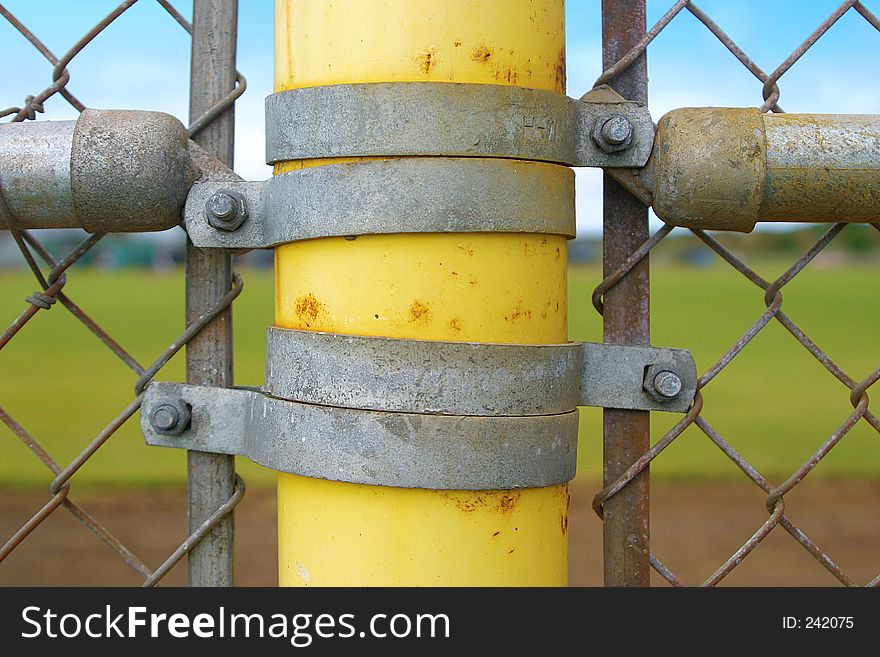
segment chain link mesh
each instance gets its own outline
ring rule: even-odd
[[[0,548],[0,563],[12,553],[33,531],[59,508],[65,508],[123,561],[144,579],[144,586],[154,586],[214,527],[235,508],[244,495],[244,482],[238,476],[233,494],[188,535],[157,568],[150,568],[104,526],[71,498],[72,477],[140,408],[145,389],[157,373],[203,328],[233,303],[241,292],[243,283],[239,275],[234,274],[232,288],[216,305],[200,315],[147,367],[143,366],[64,292],[68,269],[77,262],[102,239],[103,234],[92,234],[57,262],[34,234],[7,224],[8,229],[40,288],[26,299],[28,305],[0,337],[0,349],[5,348],[24,326],[40,313],[52,309],[58,301],[137,376],[134,388],[134,399],[91,440],[70,463],[62,467],[25,428],[0,406],[0,419],[55,476],[49,488],[49,499]],[[0,117],[12,116],[11,121],[35,120],[47,102],[58,94],[80,112],[87,106],[66,89],[71,77],[67,67],[92,41],[139,0],[127,0],[120,3],[58,59],[21,21],[0,3],[0,14],[53,65],[51,86],[25,97],[23,106],[0,109]],[[191,138],[231,107],[246,88],[245,78],[238,73],[236,88],[191,123],[188,129]],[[191,36],[193,26],[166,0],[155,0]],[[5,218],[12,216],[4,206],[0,211]],[[45,276],[39,261],[49,268]],[[0,193],[0,203],[6,204]]]
[[[859,421],[864,421],[880,433],[880,419],[869,410],[868,390],[880,379],[880,366],[862,380],[856,380],[840,368],[783,310],[782,288],[791,283],[847,226],[844,222],[831,226],[811,248],[775,280],[766,280],[709,234],[701,230],[690,231],[739,273],[762,291],[766,309],[730,348],[700,376],[696,397],[690,411],[619,477],[595,496],[592,507],[601,518],[604,503],[622,491],[689,427],[694,425],[757,486],[766,493],[767,520],[722,564],[702,582],[700,586],[714,586],[722,582],[775,528],[780,527],[840,582],[848,587],[858,585],[834,560],[831,556],[807,536],[786,514],[785,495],[801,483],[845,437]],[[768,324],[776,320],[833,376],[846,388],[853,410],[807,460],[781,484],[774,485],[752,466],[703,416],[703,397],[700,391],[710,384]],[[781,112],[779,82],[786,72],[848,11],[856,12],[880,32],[880,20],[859,1],[847,0],[838,7],[770,74],[766,73],[702,10],[690,0],[678,0],[662,17],[636,46],[603,72],[596,82],[596,86],[609,82],[635,62],[671,21],[686,10],[719,39],[735,58],[763,84],[761,111]],[[593,306],[602,315],[604,294],[616,286],[674,230],[683,230],[664,225],[597,286],[593,294]],[[658,574],[674,586],[684,586],[685,582],[652,553],[649,561]],[[880,574],[866,585],[880,587]],[[873,224],[873,228],[880,230],[880,224]]]

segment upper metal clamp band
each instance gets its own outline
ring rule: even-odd
[[[642,167],[647,162],[653,144],[654,126],[647,108],[608,93],[585,97],[579,101],[551,91],[499,85],[414,82],[331,85],[290,90],[270,95],[266,100],[266,163],[301,159],[374,156],[424,156],[513,158],[579,166],[610,167]],[[602,145],[598,132],[608,120],[623,116],[632,132],[620,143]]]
[[[410,340],[293,330],[270,327],[267,331],[267,356],[265,392],[273,396],[309,403],[351,408],[447,415],[510,416],[545,415],[570,412],[579,404],[580,344],[535,345],[495,344]]]
[[[273,328],[268,329],[266,380],[264,390],[272,396],[307,403],[349,408],[410,413],[485,416],[534,416],[569,412],[579,405],[644,410],[688,411],[696,390],[697,374],[693,359],[688,350],[581,343],[526,345],[408,340]],[[678,380],[678,390],[664,397],[654,389],[653,378],[661,373],[669,373]]]
[[[309,477],[364,484],[413,488],[468,490],[499,490],[548,486],[568,482],[575,476],[578,420],[577,412],[537,417],[483,417],[418,415],[333,408],[276,399],[254,391],[193,386],[184,384],[153,382],[147,389],[141,412],[141,425],[147,444],[245,456],[258,463],[275,470]],[[157,407],[171,404],[183,405],[190,410],[189,424],[173,435],[158,432],[150,421]]]
[[[261,182],[205,182],[194,185],[185,204],[184,217],[189,237],[197,247],[230,248],[261,248],[318,237],[397,233],[450,232],[515,232],[575,235],[574,178],[572,171],[549,163],[469,158],[409,158],[326,165],[289,172]],[[215,194],[236,194],[247,210],[247,218],[236,225],[218,228],[206,218],[206,205]]]

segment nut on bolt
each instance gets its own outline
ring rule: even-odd
[[[151,425],[156,432],[161,435],[179,435],[189,428],[191,420],[191,411],[189,406],[179,398],[175,400],[165,401],[161,402],[154,406],[150,413],[149,419]]]
[[[626,117],[620,114],[615,114],[599,118],[596,123],[592,132],[592,138],[599,148],[603,151],[610,154],[628,149],[632,145],[634,133],[633,125]]]
[[[643,384],[643,388],[647,394],[658,402],[671,401],[677,398],[680,394],[683,388],[683,383],[681,377],[675,372],[670,370],[669,365],[653,365],[647,368]]]
[[[243,195],[234,191],[221,189],[212,195],[206,202],[205,211],[207,222],[215,229],[232,232],[238,229],[248,217],[247,205]]]

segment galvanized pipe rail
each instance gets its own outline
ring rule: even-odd
[[[760,221],[820,222],[831,213],[840,222],[872,223],[880,216],[880,115],[764,114],[753,108],[698,108],[673,110],[661,118],[656,132],[644,105],[624,100],[608,87],[599,87],[576,101],[560,94],[472,84],[386,83],[367,93],[368,85],[334,85],[331,93],[286,92],[269,103],[268,138],[284,134],[280,144],[270,144],[266,158],[314,156],[322,147],[337,158],[353,158],[370,149],[385,159],[341,163],[291,171],[267,181],[247,182],[193,141],[176,118],[157,112],[85,109],[78,120],[0,125],[0,211],[5,224],[16,229],[80,227],[91,232],[135,232],[165,230],[178,224],[182,214],[189,237],[196,247],[228,249],[267,248],[294,241],[319,237],[410,232],[538,232],[574,237],[575,225],[571,179],[552,174],[557,163],[600,167],[670,226],[748,232]],[[383,107],[402,97],[422,102],[434,96],[434,106],[423,112],[397,109],[393,122],[409,126],[400,134],[385,125]],[[335,111],[343,111],[341,135],[354,134],[356,124],[369,130],[364,144],[332,132]],[[441,107],[460,105],[456,119],[436,126],[434,118]],[[308,137],[301,124],[309,115],[323,116],[319,134]],[[522,113],[553,115],[540,130],[524,124]],[[516,169],[507,167],[505,157],[521,161]],[[212,127],[195,137],[203,142]]]

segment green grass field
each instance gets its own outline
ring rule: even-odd
[[[704,417],[742,454],[773,481],[782,479],[805,460],[851,412],[847,391],[774,320],[705,391]],[[23,425],[63,466],[132,398],[136,377],[59,304],[49,312],[40,312],[0,354],[0,405]],[[722,262],[707,268],[666,265],[653,268],[653,344],[690,348],[702,372],[730,346],[763,311],[762,292]],[[785,290],[785,311],[852,376],[860,379],[879,364],[880,268],[863,265],[837,269],[809,268]],[[73,269],[66,291],[144,365],[150,363],[182,329],[183,291],[181,272],[154,274],[141,271],[106,272]],[[76,476],[75,485],[181,485],[185,475],[185,455],[179,451],[145,447],[135,415]],[[272,274],[267,271],[244,271],[245,289],[235,307],[236,383],[260,385],[264,366],[264,329],[272,320]],[[694,426],[656,460],[651,473],[664,478],[740,478],[743,474]],[[880,437],[862,421],[811,476],[875,476],[880,474]],[[53,476],[8,429],[0,426],[0,485],[10,487],[46,486]],[[601,277],[597,267],[574,267],[570,273],[571,339],[600,341],[602,323],[590,303],[590,292]],[[601,410],[581,409],[580,477],[596,478],[601,474]],[[23,299],[37,287],[26,272],[0,273],[0,321],[6,327],[25,306]],[[240,469],[250,484],[272,483],[273,473],[240,459]],[[182,353],[160,373],[160,380],[183,380]],[[655,439],[676,421],[678,415],[656,413],[652,422]],[[780,273],[781,262],[758,268],[766,277]]]

